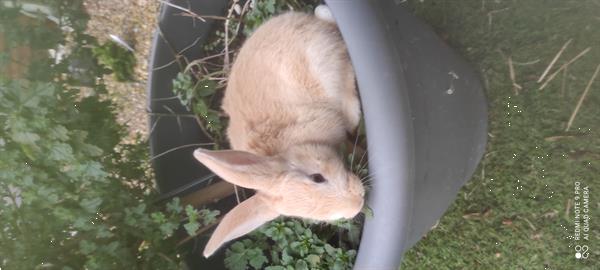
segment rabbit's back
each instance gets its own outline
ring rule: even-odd
[[[299,13],[289,13],[273,18],[258,28],[243,45],[232,68],[223,102],[223,108],[230,118],[229,127],[227,132],[232,148],[267,155],[277,154],[291,145],[307,142],[333,144],[339,143],[345,136],[346,131],[353,130],[358,123],[360,111],[355,89],[354,74],[343,40],[335,24],[318,19],[311,15]]]

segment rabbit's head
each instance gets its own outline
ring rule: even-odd
[[[358,177],[346,169],[338,154],[329,145],[311,144],[305,144],[291,147],[279,155],[267,157],[256,155],[248,152],[232,150],[214,151],[199,149],[194,152],[194,157],[226,181],[243,187],[257,190],[257,194],[243,202],[227,213],[213,234],[204,251],[204,256],[210,256],[224,243],[247,233],[257,228],[263,224],[281,215],[298,217],[322,221],[328,221],[344,218],[352,218],[361,211],[364,203],[364,188]]]

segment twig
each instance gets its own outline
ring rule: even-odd
[[[171,264],[173,265],[177,265],[177,263],[170,258],[168,256],[161,252],[158,252],[159,257],[160,257],[167,261]]]
[[[198,125],[204,134],[210,140],[214,142],[216,141],[215,139],[208,131],[198,116],[196,116],[194,117]]]
[[[180,133],[183,133],[183,129],[181,121],[180,115],[176,114],[172,109],[165,105],[161,106],[168,111],[173,115],[175,116],[177,121]],[[188,109],[189,111],[189,108]]]
[[[175,59],[165,64],[155,68],[153,68],[153,71],[157,71],[167,67],[177,62],[177,59]]]
[[[161,119],[161,116],[158,116],[155,121],[152,125],[152,126],[149,132],[150,135],[154,133],[153,132],[155,129],[158,123]]]
[[[537,59],[533,60],[525,62],[521,62],[513,61],[513,64],[517,66],[523,66],[532,65],[537,63],[540,62],[540,59]]]
[[[508,60],[507,61],[509,69],[509,75],[512,82],[513,90],[515,94],[515,95],[519,95],[519,90],[523,89],[522,88],[519,84],[516,83],[515,74],[511,56],[508,56]]]
[[[164,42],[167,46],[173,55],[174,59],[178,64],[180,69],[184,69],[184,66],[179,59],[181,57],[173,47],[164,34],[160,25],[161,24],[157,24],[156,27],[157,30],[159,35]]]
[[[161,0],[157,0],[161,3],[174,8],[182,11],[190,15],[195,18],[197,18],[203,22],[207,22],[206,21],[204,18],[190,10],[177,5],[171,3],[167,1]]]
[[[539,83],[543,81],[545,77],[562,54],[572,41],[572,39],[569,39],[562,47],[547,67],[543,73],[537,81],[537,83]]]
[[[488,18],[488,25],[490,31],[492,27],[493,14],[501,12],[508,10],[510,8],[508,7],[505,8],[496,10],[489,11],[487,14]]]
[[[149,112],[148,115],[152,116],[156,116],[165,117],[165,116],[172,117],[182,117],[193,118],[197,116],[194,114],[183,114],[165,113],[153,113]]]
[[[569,218],[570,210],[572,202],[570,198],[569,200],[568,198],[567,203],[565,211],[565,219],[568,219]]]
[[[239,15],[239,19],[241,22],[244,18],[252,1],[248,0],[244,5]],[[235,34],[231,39],[228,44],[232,44],[239,35],[239,32],[241,28],[242,24],[240,23],[239,22],[236,28],[235,33]]]
[[[540,86],[539,90],[543,90],[547,85],[550,81],[552,81],[557,74],[564,69],[577,60],[583,56],[591,50],[591,47],[588,47],[566,63],[564,64],[557,70],[549,76],[545,83],[541,86]]]
[[[220,20],[223,21],[228,19],[226,17],[210,15],[201,15],[185,13],[181,13],[177,15],[188,17],[196,18],[196,16],[206,19]],[[237,19],[232,19],[235,20]]]
[[[193,144],[189,144],[176,147],[163,152],[157,155],[150,158],[149,161],[152,161],[158,158],[174,151],[179,150],[184,148],[193,147],[207,146],[214,145],[214,143],[197,143]]]
[[[191,67],[196,66],[196,65],[200,66],[204,61],[219,57],[224,55],[224,53],[220,53],[218,54],[212,55],[199,59],[194,60],[189,63],[185,68],[183,72],[183,73],[187,73]]]
[[[544,140],[548,142],[555,142],[560,140],[565,139],[575,138],[575,136],[562,136],[558,135],[560,136],[555,136],[545,137]]]
[[[569,131],[570,128],[584,100],[588,93],[591,88],[591,86],[593,83],[600,70],[600,64],[599,64],[596,69],[592,77],[589,81],[575,108],[567,124],[565,131]]]
[[[152,98],[151,101],[159,101],[174,100],[180,98],[177,96],[170,96],[172,97],[158,98]]]
[[[228,72],[229,74],[229,67],[230,63],[229,54],[229,28],[230,20],[233,16],[234,8],[237,4],[239,0],[234,0],[233,3],[229,9],[226,18],[224,25],[224,57],[223,61],[224,65],[223,69],[227,75]]]
[[[527,218],[521,217],[519,216],[518,218],[523,220],[526,221],[532,230],[535,231],[537,230],[535,226],[534,226],[532,222],[530,222]]]
[[[178,55],[181,55],[186,51],[193,47],[199,42],[201,38],[199,36],[194,42],[187,46],[185,48],[178,52]]]

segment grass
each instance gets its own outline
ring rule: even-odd
[[[566,125],[600,61],[600,1],[548,1],[534,0],[520,1],[498,0],[440,1],[427,0],[404,3],[428,23],[479,70],[485,83],[489,106],[489,142],[486,155],[470,182],[462,189],[436,228],[405,254],[402,269],[596,269],[600,263],[600,209],[600,135],[600,78],[592,84],[569,130],[565,131]],[[574,186],[577,181],[590,188],[590,241],[574,241]],[[570,38],[572,41],[554,66],[550,73],[590,46],[590,51],[568,66],[566,72],[560,72],[542,91],[537,80],[561,48]],[[588,260],[576,260],[575,255],[575,244],[590,246]],[[520,87],[517,95],[511,76]],[[515,75],[510,75],[509,58]]]

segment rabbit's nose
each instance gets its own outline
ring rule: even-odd
[[[350,204],[344,214],[344,218],[350,219],[351,218],[355,217],[362,209],[364,204],[364,200],[361,195],[356,197],[352,198],[349,200]]]

